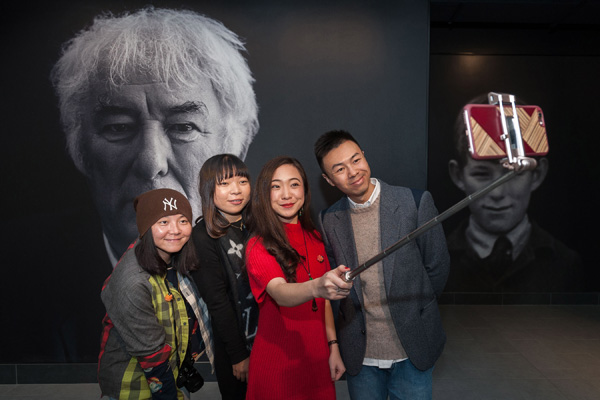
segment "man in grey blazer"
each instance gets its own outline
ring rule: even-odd
[[[437,299],[443,291],[449,271],[449,257],[442,227],[438,225],[365,271],[355,281],[350,296],[340,302],[337,323],[340,351],[347,370],[346,376],[350,397],[356,399],[432,399],[432,373],[434,364],[441,354],[446,340],[437,303]],[[437,215],[431,193],[392,186],[371,177],[369,165],[357,141],[346,131],[330,131],[321,136],[315,144],[315,154],[326,181],[347,195],[321,213],[318,220],[327,252],[332,266],[340,264],[356,267],[400,239]]]

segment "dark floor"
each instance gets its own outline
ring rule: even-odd
[[[444,353],[436,365],[434,376],[434,399],[484,399],[488,400],[501,399],[570,399],[575,400],[600,399],[600,306],[455,306],[442,306],[444,324],[448,337]]]
[[[437,364],[434,373],[434,400],[493,400],[497,399],[524,400],[528,399],[559,400],[600,400],[600,306],[552,306],[548,305],[480,306],[443,305],[441,308],[448,340],[445,350]],[[49,385],[27,384],[23,385],[0,385],[0,399],[23,400],[98,400],[100,393],[97,384],[55,384]],[[207,382],[204,388],[192,396],[192,400],[219,399],[217,386],[215,382]],[[344,382],[337,382],[338,399],[349,399]]]

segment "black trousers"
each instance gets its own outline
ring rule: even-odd
[[[225,349],[225,345],[216,337],[214,337],[215,357],[215,369],[219,390],[223,400],[245,400],[247,384],[248,383],[239,381],[233,374],[232,363],[230,358]]]

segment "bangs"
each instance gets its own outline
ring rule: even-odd
[[[231,157],[223,157],[221,165],[220,172],[216,174],[216,183],[220,183],[224,180],[229,179],[233,177],[242,177],[250,179],[249,174],[248,168],[242,161],[237,158]]]

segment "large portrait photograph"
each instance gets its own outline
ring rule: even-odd
[[[453,29],[442,24],[432,24],[430,64],[428,186],[435,196],[440,210],[444,210],[490,185],[510,170],[501,165],[506,155],[502,149],[496,157],[476,160],[470,150],[477,145],[469,141],[464,108],[490,106],[489,92],[513,96],[517,107],[535,106],[541,112],[546,146],[543,152],[531,152],[538,167],[520,174],[469,205],[444,223],[448,245],[452,260],[451,271],[445,290],[448,302],[496,304],[576,301],[585,297],[583,293],[598,291],[598,272],[594,265],[594,227],[598,219],[592,210],[598,195],[595,185],[599,173],[593,154],[597,139],[593,132],[595,109],[598,104],[595,94],[600,88],[598,80],[589,78],[598,65],[596,50],[585,39],[574,46],[566,45],[568,36],[575,33],[528,30],[516,32],[494,28],[493,24],[462,24],[461,29]],[[501,116],[497,113],[495,117],[499,127]]]
[[[197,177],[204,162],[215,154],[230,153],[246,161],[252,180],[268,159],[285,154],[302,161],[314,192],[312,206],[315,214],[342,196],[324,181],[313,153],[314,141],[327,130],[347,129],[362,142],[381,178],[395,183],[424,188],[426,184],[426,135],[426,120],[427,6],[411,2],[370,5],[357,3],[342,7],[332,4],[279,5],[271,2],[214,4],[210,2],[100,2],[44,5],[29,11],[13,3],[11,13],[3,15],[3,30],[12,38],[3,45],[13,60],[4,66],[5,112],[9,126],[3,161],[7,169],[8,201],[13,204],[8,218],[17,229],[9,235],[6,249],[16,257],[4,286],[13,303],[3,305],[2,313],[19,328],[9,333],[13,345],[3,349],[1,362],[93,363],[97,361],[104,308],[99,294],[119,257],[138,236],[133,199],[147,190],[169,188],[182,192],[191,202],[194,219],[202,213]],[[27,332],[36,333],[36,340],[30,340]]]
[[[546,367],[548,347],[556,346],[573,376],[598,364],[598,318],[600,271],[596,258],[600,170],[597,162],[600,55],[597,2],[461,0],[303,1],[93,1],[31,4],[13,1],[2,6],[4,144],[2,154],[6,230],[2,242],[5,259],[0,314],[7,323],[0,348],[0,385],[90,383],[108,398],[136,398],[162,388],[162,381],[148,372],[160,365],[177,387],[194,393],[206,382],[224,398],[244,398],[256,346],[272,350],[260,363],[261,373],[294,394],[298,369],[312,381],[314,358],[326,373],[297,392],[327,385],[328,394],[364,398],[350,386],[360,370],[387,370],[404,361],[436,398],[483,398],[491,383],[510,398],[524,385],[553,384],[563,369],[560,361]],[[202,380],[192,390],[178,379],[187,373]],[[581,379],[597,391],[597,368]],[[123,386],[117,375],[142,384],[137,389]],[[273,324],[261,331],[259,314]],[[289,357],[297,370],[279,368]]]

